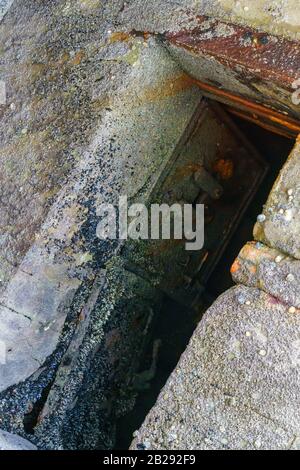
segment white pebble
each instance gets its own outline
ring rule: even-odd
[[[290,221],[292,220],[293,216],[293,211],[291,209],[287,209],[285,212],[285,220]]]
[[[251,337],[251,332],[247,331],[246,333],[246,337]]]
[[[286,278],[288,280],[286,281],[292,282],[296,279],[295,278],[293,274],[291,273],[289,273]]]
[[[258,214],[257,221],[261,223],[262,223],[266,220],[266,216],[264,214],[260,214],[259,216]]]
[[[144,442],[144,445],[146,450],[151,448],[151,442],[147,440]]]
[[[287,192],[287,193],[290,197],[293,193],[293,189],[289,189]]]
[[[278,263],[280,263],[282,261],[283,257],[279,255],[275,258],[275,262]]]
[[[238,303],[242,305],[245,303],[245,297],[243,295],[239,295],[237,299]]]
[[[245,305],[249,305],[247,306],[251,305],[251,303],[248,299],[245,303],[247,304]]]
[[[262,357],[266,356],[267,353],[266,350],[260,350],[259,352],[260,356],[264,356]]]
[[[296,312],[296,308],[292,306],[292,307],[289,308],[288,312],[291,314],[295,314]]]
[[[258,438],[254,443],[254,445],[257,449],[261,448],[261,442]]]

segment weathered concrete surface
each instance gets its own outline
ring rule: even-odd
[[[284,255],[277,250],[268,247],[260,243],[251,242],[247,244],[241,251],[231,269],[233,280],[238,283],[252,287],[257,287],[272,295],[279,300],[293,308],[293,307],[300,308],[300,261],[296,259]]]
[[[286,305],[258,289],[238,286],[223,294],[207,312],[198,327],[188,347],[160,395],[157,403],[138,432],[132,445],[132,449],[136,449],[141,443],[148,449],[288,449],[294,445],[300,433],[299,397],[300,389],[300,311],[290,314]]]
[[[52,448],[73,447],[77,448],[112,447],[114,415],[132,403],[131,379],[144,338],[144,332],[153,315],[150,308],[137,309],[145,291],[149,307],[155,307],[156,293],[138,276],[128,273],[116,255],[122,244],[99,241],[96,235],[97,209],[102,202],[117,203],[120,194],[126,194],[130,201],[146,202],[201,99],[199,91],[155,40],[127,36],[124,41],[110,33],[121,2],[115,2],[99,9],[99,2],[56,2],[37,7],[35,2],[15,2],[1,24],[1,35],[6,48],[2,57],[4,78],[7,82],[8,98],[1,121],[2,140],[1,159],[2,174],[1,235],[1,340],[6,350],[5,363],[0,365],[0,411],[3,427],[25,436],[39,425],[33,440],[43,447]],[[112,411],[111,401],[119,402]]]
[[[36,446],[24,439],[19,436],[12,434],[5,432],[7,431],[0,430],[0,450],[5,450],[5,451],[9,450],[14,451],[23,450],[21,451],[37,450]]]
[[[257,28],[268,33],[282,35],[294,39],[299,38],[300,17],[298,5],[298,0],[243,0],[239,1],[233,0],[169,0],[165,1],[161,0],[156,0],[144,2],[143,0],[136,0],[131,2],[127,2],[123,9],[120,22],[131,25],[134,29],[146,30],[150,31],[154,29],[162,33],[168,31],[178,31],[185,28],[190,29],[195,25],[190,19],[198,15],[206,15],[227,21]]]
[[[254,230],[254,235],[255,239],[281,251],[300,260],[300,187],[299,182],[300,168],[299,164],[300,148],[299,137],[293,151],[279,175],[264,209],[263,214],[259,218]]]
[[[105,428],[110,413],[113,383],[122,383],[123,376],[116,381],[109,370],[92,385],[92,379],[107,362],[107,344],[119,344],[118,358],[125,357],[127,339],[130,348],[132,338],[143,334],[151,316],[147,311],[139,324],[138,318],[127,317],[127,311],[122,302],[134,299],[128,285],[141,286],[153,297],[152,292],[138,276],[130,276],[120,268],[125,280],[116,283],[114,255],[121,248],[115,244],[99,243],[95,235],[97,220],[96,207],[102,202],[115,202],[123,190],[134,200],[139,195],[139,202],[146,201],[200,100],[199,93],[170,57],[155,41],[118,32],[136,30],[158,33],[193,26],[198,22],[189,21],[195,12],[214,10],[217,2],[165,2],[117,1],[101,3],[97,0],[39,2],[15,0],[1,23],[1,77],[7,84],[7,105],[1,108],[0,130],[2,147],[0,152],[1,178],[1,232],[0,237],[1,287],[1,340],[6,344],[7,362],[0,366],[0,411],[3,427],[23,435],[34,430],[40,419],[40,427],[33,439],[43,447],[58,448],[69,446],[111,446],[111,428],[101,435],[98,426]],[[73,413],[79,418],[73,421],[78,427],[69,444]],[[80,434],[87,417],[90,424],[81,443]],[[99,413],[103,413],[103,423],[96,423],[94,435],[89,434],[94,422],[99,421]],[[123,342],[113,331],[122,323]],[[88,414],[84,403],[96,403],[95,414],[89,407]],[[136,331],[129,327],[134,319],[139,326]],[[126,400],[120,399],[119,410],[126,407]],[[116,373],[127,368],[128,364],[121,363]],[[102,275],[110,280],[108,289]],[[138,356],[138,352],[132,347],[131,352]],[[97,321],[89,323],[91,315]],[[134,308],[131,313],[139,317]]]
[[[1,0],[0,3],[0,22],[5,15],[11,6],[14,0]]]
[[[118,416],[133,405],[136,393],[133,387],[133,380],[135,371],[139,365],[140,352],[144,347],[154,314],[160,304],[161,294],[147,282],[124,269],[122,258],[111,260],[108,269],[100,275],[98,283],[94,283],[92,295],[81,314],[82,318],[62,359],[52,388],[40,415],[35,431],[35,435],[41,447],[52,448],[79,449],[110,448],[114,446],[115,423]]]
[[[299,148],[297,144],[274,185],[263,214],[259,215],[255,233],[259,242],[246,244],[231,269],[234,280],[242,284],[222,294],[207,312],[197,328],[186,350],[140,430],[136,432],[131,448],[136,449],[263,449],[300,449],[300,422],[299,407],[300,385],[300,349],[299,256],[298,250],[300,237],[299,226]]]
[[[143,41],[137,40],[135,46],[140,55],[137,63],[127,78],[131,86],[119,90],[119,94],[99,126],[93,129],[97,134],[78,162],[74,172],[68,176],[68,182],[58,195],[35,242],[27,253],[2,294],[0,315],[7,326],[7,335],[0,338],[8,345],[9,356],[6,365],[1,367],[2,377],[0,391],[28,377],[54,350],[72,300],[84,281],[94,277],[99,263],[104,264],[110,253],[98,244],[96,234],[97,219],[96,210],[103,201],[117,203],[119,194],[125,194],[131,200],[139,193],[139,202],[146,200],[192,115],[200,96],[177,66],[169,59],[167,53],[152,42],[152,47],[144,47]],[[3,251],[8,252],[5,232]],[[23,234],[27,243],[31,236]],[[96,258],[102,254],[102,258],[97,263]],[[20,217],[26,217],[21,210]],[[17,365],[20,358],[23,364]],[[84,226],[88,233],[84,235]]]

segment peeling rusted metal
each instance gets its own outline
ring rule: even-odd
[[[250,109],[269,116],[270,125],[275,123],[275,128],[287,127],[295,134],[300,132],[300,124],[291,120],[282,114],[298,119],[300,115],[300,109],[292,100],[295,89],[295,84],[300,77],[300,42],[294,41],[257,31],[251,28],[223,22],[205,17],[198,17],[199,26],[191,31],[169,32],[164,35],[167,46],[181,64],[185,71],[195,78],[199,87],[209,96],[236,107]]]
[[[197,53],[212,55],[225,65],[235,69],[238,66],[243,66],[247,70],[251,71],[260,78],[264,78],[278,84],[289,88],[296,79],[300,77],[300,47],[299,42],[290,40],[260,32],[248,27],[244,27],[234,24],[228,24],[202,16],[198,18],[200,26],[191,31],[183,31],[175,33],[167,33],[166,38],[173,43],[179,46]]]

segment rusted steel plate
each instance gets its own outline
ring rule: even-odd
[[[262,103],[296,117],[300,116],[300,107],[294,102],[292,98],[300,78],[300,43],[298,42],[260,32],[251,28],[227,23],[201,16],[198,18],[199,26],[191,31],[169,32],[164,35],[171,50],[184,68],[189,73],[195,78],[223,90],[227,90],[250,100]]]

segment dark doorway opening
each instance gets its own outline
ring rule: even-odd
[[[208,280],[201,304],[197,310],[187,309],[166,296],[164,300],[162,311],[151,333],[152,338],[141,362],[140,372],[151,370],[155,372],[138,392],[134,408],[126,415],[120,418],[117,424],[117,434],[116,449],[128,449],[133,438],[133,432],[140,427],[149,411],[155,403],[160,392],[178,362],[203,314],[218,296],[233,285],[230,273],[230,268],[234,260],[245,243],[253,239],[252,232],[258,214],[260,214],[279,172],[286,160],[294,145],[294,141],[268,131],[254,124],[234,116],[231,118],[265,160],[269,167],[267,174],[243,216],[223,254]],[[153,344],[159,340],[160,346],[157,357],[153,357]]]

